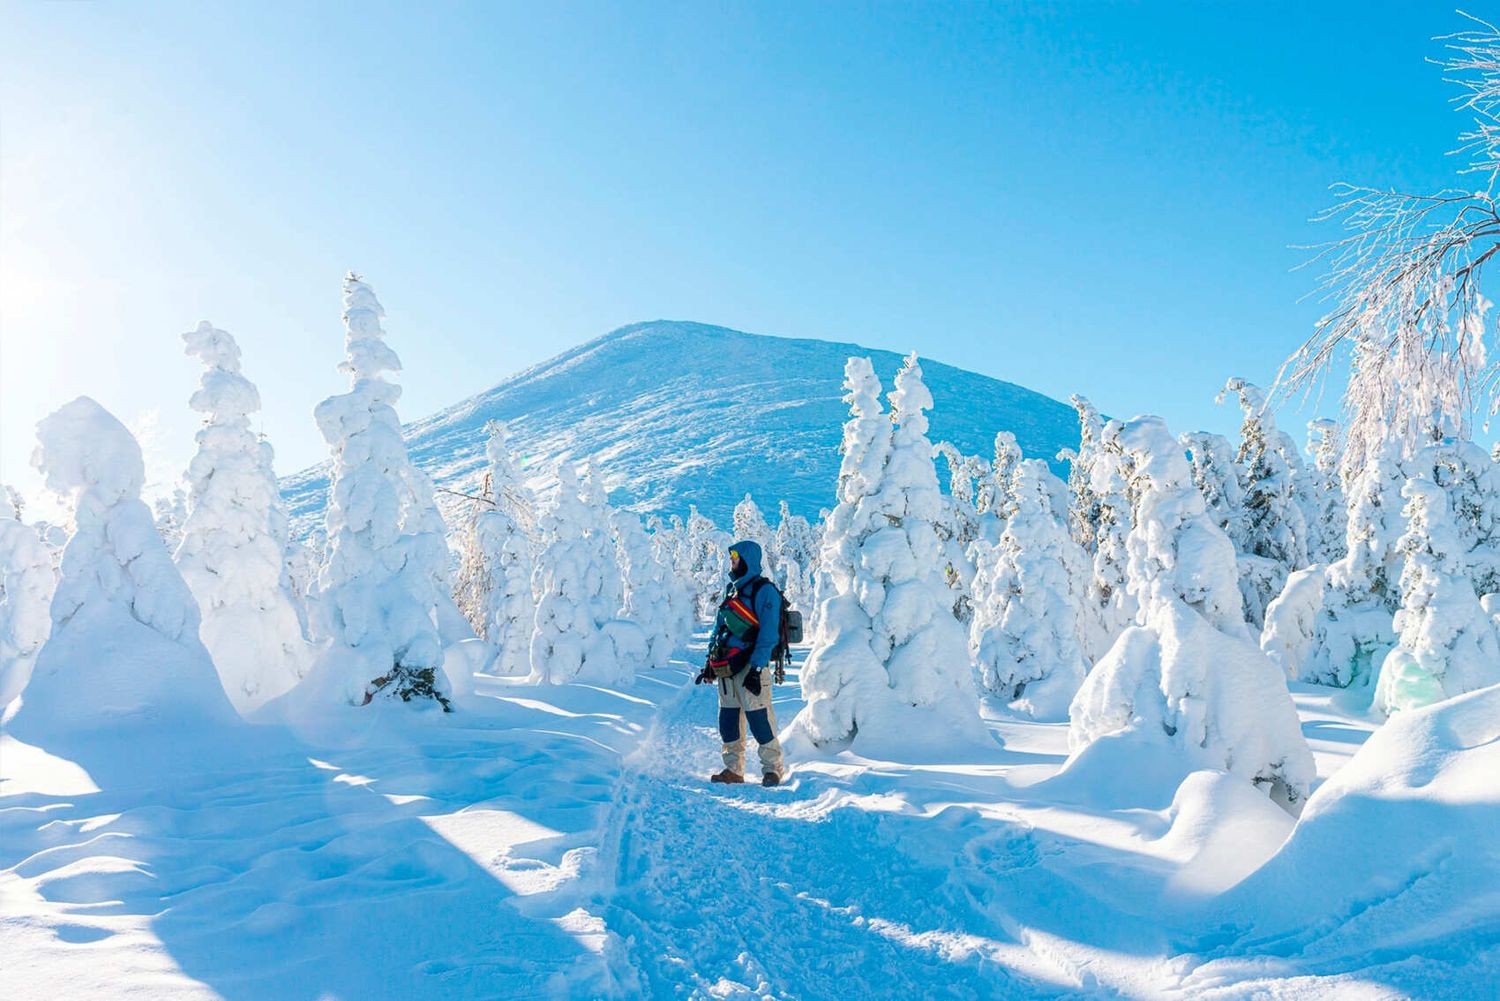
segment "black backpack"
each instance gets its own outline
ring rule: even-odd
[[[790,658],[790,645],[803,642],[803,618],[801,612],[792,608],[783,592],[773,582],[760,575],[748,583],[744,596],[752,608],[757,594],[762,586],[771,586],[776,592],[780,602],[778,635],[777,642],[771,654],[771,660],[774,667],[774,683],[785,683],[785,667]]]

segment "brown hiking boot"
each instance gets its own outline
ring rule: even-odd
[[[781,777],[775,772],[768,771],[763,774],[762,783],[763,787],[771,787],[779,785],[781,781]]]
[[[710,776],[710,781],[714,783],[735,784],[743,784],[745,780],[743,776],[727,768],[722,771]]]

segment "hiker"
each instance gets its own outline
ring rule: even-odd
[[[706,665],[694,682],[718,684],[719,723],[724,769],[710,777],[713,783],[743,784],[746,727],[758,743],[763,787],[780,784],[784,764],[772,705],[773,677],[768,668],[778,644],[782,598],[775,585],[761,575],[762,548],[754,541],[741,541],[729,547],[729,578],[710,638]]]

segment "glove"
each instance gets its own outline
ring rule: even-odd
[[[761,673],[761,669],[750,669],[746,675],[743,684],[744,688],[753,695],[760,695],[762,688]]]
[[[714,678],[711,668],[705,666],[695,678],[694,683],[696,685],[713,682]]]

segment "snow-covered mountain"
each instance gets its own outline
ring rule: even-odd
[[[613,502],[643,512],[686,513],[689,503],[724,525],[737,501],[749,490],[774,517],[774,503],[785,498],[794,511],[812,516],[833,503],[841,425],[848,415],[841,388],[845,360],[855,354],[870,357],[887,388],[902,359],[897,354],[846,343],[762,336],[700,323],[657,321],[626,326],[504,380],[493,388],[405,426],[412,458],[442,487],[466,491],[477,485],[483,461],[486,422],[506,420],[528,471],[545,481],[560,458],[592,459],[603,474]],[[1016,385],[923,358],[923,373],[935,399],[931,438],[951,441],[966,453],[991,454],[996,431],[1012,430],[1025,454],[1055,463],[1058,450],[1077,444],[1076,414],[1068,405]],[[321,517],[329,481],[325,463],[284,478],[283,489],[298,535],[312,529]]]

